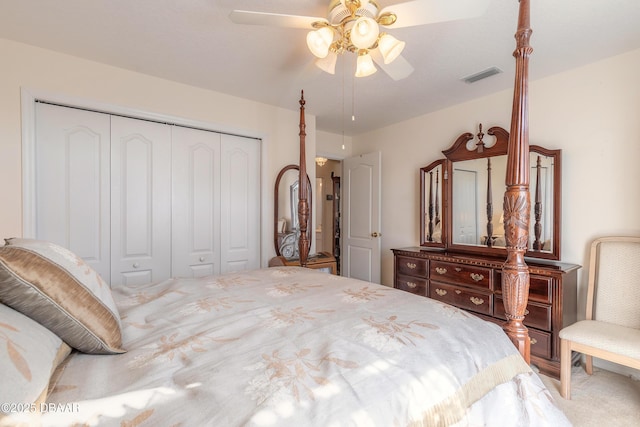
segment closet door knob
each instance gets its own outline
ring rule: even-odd
[[[139,268],[140,264],[138,263],[134,263],[133,266],[133,268],[137,268],[135,269]]]
[[[205,257],[200,257],[199,260],[200,262],[204,262],[205,261]]]

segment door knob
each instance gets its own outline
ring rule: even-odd
[[[375,238],[376,237],[381,237],[381,233],[375,232],[374,232],[370,235]]]
[[[137,268],[135,269],[139,268],[140,264],[138,263],[134,263],[133,266],[133,268]]]

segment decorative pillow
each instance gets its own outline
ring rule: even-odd
[[[123,353],[120,318],[108,284],[90,267],[79,257],[66,249],[51,243],[32,239],[14,239],[6,239],[7,244],[0,248],[0,301],[30,317],[56,334],[71,347],[83,352],[101,354]]]
[[[50,379],[55,369],[70,352],[70,347],[63,342],[57,335],[28,317],[0,303],[0,378],[0,403],[7,404],[38,404],[45,401]],[[13,409],[17,411],[27,408],[23,405]]]

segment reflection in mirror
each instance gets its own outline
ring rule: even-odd
[[[452,242],[456,244],[479,245],[488,247],[505,246],[504,229],[502,214],[502,199],[504,192],[504,178],[506,174],[506,156],[496,156],[463,161],[453,162],[452,175]]]
[[[480,245],[490,247],[505,247],[504,228],[504,218],[502,212],[502,197],[504,193],[504,177],[506,173],[506,156],[497,156],[453,163],[452,179],[453,195],[452,224],[452,241],[456,244]],[[527,250],[553,252],[554,205],[553,201],[554,189],[554,158],[531,152],[531,193],[530,238]]]
[[[299,178],[299,169],[297,165],[288,165],[281,170],[276,180],[274,195],[274,243],[276,254],[288,258],[295,258],[299,256],[298,242],[299,238],[298,204]],[[313,194],[309,178],[307,177],[308,192],[309,198],[309,209],[312,211],[311,195]],[[307,232],[310,244],[311,242],[311,227],[307,226]],[[309,217],[309,223],[311,223],[311,214]]]
[[[553,251],[553,225],[555,221],[553,214],[554,163],[554,157],[541,155],[536,152],[530,153],[531,177],[532,184],[530,189],[532,197],[530,221],[529,250],[550,252]]]
[[[443,190],[445,176],[444,161],[437,161],[428,166],[421,169],[421,217],[421,246],[442,246],[443,242],[443,202],[442,198],[444,193]]]

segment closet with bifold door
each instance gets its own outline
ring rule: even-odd
[[[38,102],[36,108],[34,188],[35,192],[35,238],[56,243],[79,255],[112,286],[141,284],[176,277],[198,277],[260,267],[260,141],[252,138]]]

